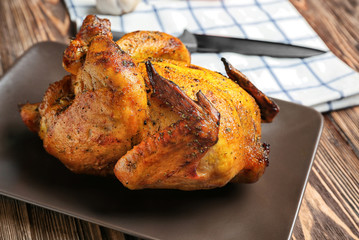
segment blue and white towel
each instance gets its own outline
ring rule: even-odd
[[[249,56],[233,53],[192,53],[192,63],[219,72],[225,73],[220,57],[224,57],[247,76],[255,85],[269,96],[313,107],[321,112],[359,105],[359,74],[345,64],[328,50],[326,46],[305,20],[291,4],[288,0],[158,0],[143,0],[133,12],[119,16],[101,15],[96,10],[96,0],[65,0],[70,14],[71,20],[80,24],[86,15],[93,14],[107,18],[111,21],[112,29],[116,31],[129,32],[137,30],[156,30],[179,36],[185,28],[194,33],[229,36],[272,41],[306,46],[323,50],[330,52],[317,56],[304,59],[288,59],[254,56]]]

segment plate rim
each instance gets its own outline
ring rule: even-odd
[[[21,201],[52,211],[63,214],[86,221],[94,223],[102,226],[111,228],[137,237],[149,239],[158,239],[143,233],[139,234],[136,230],[132,231],[130,229],[119,226],[115,226],[112,224],[107,223],[100,220],[94,219],[91,217],[85,217],[72,212],[57,206],[46,203],[37,202],[28,197],[23,196],[6,191],[0,188],[0,194]],[[294,227],[299,213],[306,189],[313,164],[317,151],[322,133],[324,125],[324,118],[322,114],[317,111],[313,108],[295,103],[290,102],[273,98],[275,101],[282,102],[293,105],[307,110],[312,112],[312,114],[318,118],[318,126],[315,141],[315,143],[309,164],[301,190],[298,203],[297,204],[295,212],[287,239],[290,239],[293,233]],[[37,48],[42,48],[43,45],[52,45],[56,47],[64,47],[67,45],[59,42],[46,41],[35,44],[29,48],[19,57],[16,60],[11,67],[6,70],[0,79],[0,89],[8,82],[4,81],[7,77],[15,68],[22,60],[25,56],[33,51]]]

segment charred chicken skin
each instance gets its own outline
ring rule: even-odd
[[[229,182],[255,182],[262,176],[268,164],[269,146],[261,143],[261,121],[271,122],[279,110],[277,105],[257,89],[244,75],[223,59],[229,79],[218,73],[190,64],[190,53],[179,39],[161,32],[139,31],[127,34],[115,43],[112,39],[109,21],[89,14],[77,35],[64,52],[63,66],[70,74],[59,81],[51,84],[40,103],[23,105],[21,109],[22,119],[29,129],[38,133],[47,152],[56,157],[72,172],[101,175],[115,175],[125,187],[132,189],[155,188],[166,188],[186,190],[209,189],[223,186]]]

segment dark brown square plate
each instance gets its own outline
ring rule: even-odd
[[[36,135],[28,131],[22,122],[18,110],[19,103],[40,101],[49,83],[59,80],[66,74],[61,65],[63,51],[65,46],[58,43],[40,43],[32,48],[5,74],[0,82],[0,193],[27,202],[121,231],[136,236],[153,239],[206,239],[286,239],[290,238],[317,146],[322,127],[322,115],[309,108],[278,100],[281,110],[273,124],[263,124],[263,140],[271,144],[270,165],[262,178],[256,184],[242,185],[231,184],[219,189],[202,191],[186,192],[171,190],[150,190],[132,191],[125,189],[116,179],[72,174],[57,160],[49,155],[43,150],[42,143]]]

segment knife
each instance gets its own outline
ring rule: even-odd
[[[246,55],[267,56],[281,58],[305,58],[319,55],[326,52],[318,49],[294,45],[275,42],[256,40],[241,38],[228,37],[190,33],[188,30],[184,30],[183,34],[178,37],[186,46],[190,52],[203,52],[207,53],[232,52],[238,53]],[[113,37],[116,40],[120,39],[126,33],[120,32],[112,31]]]

